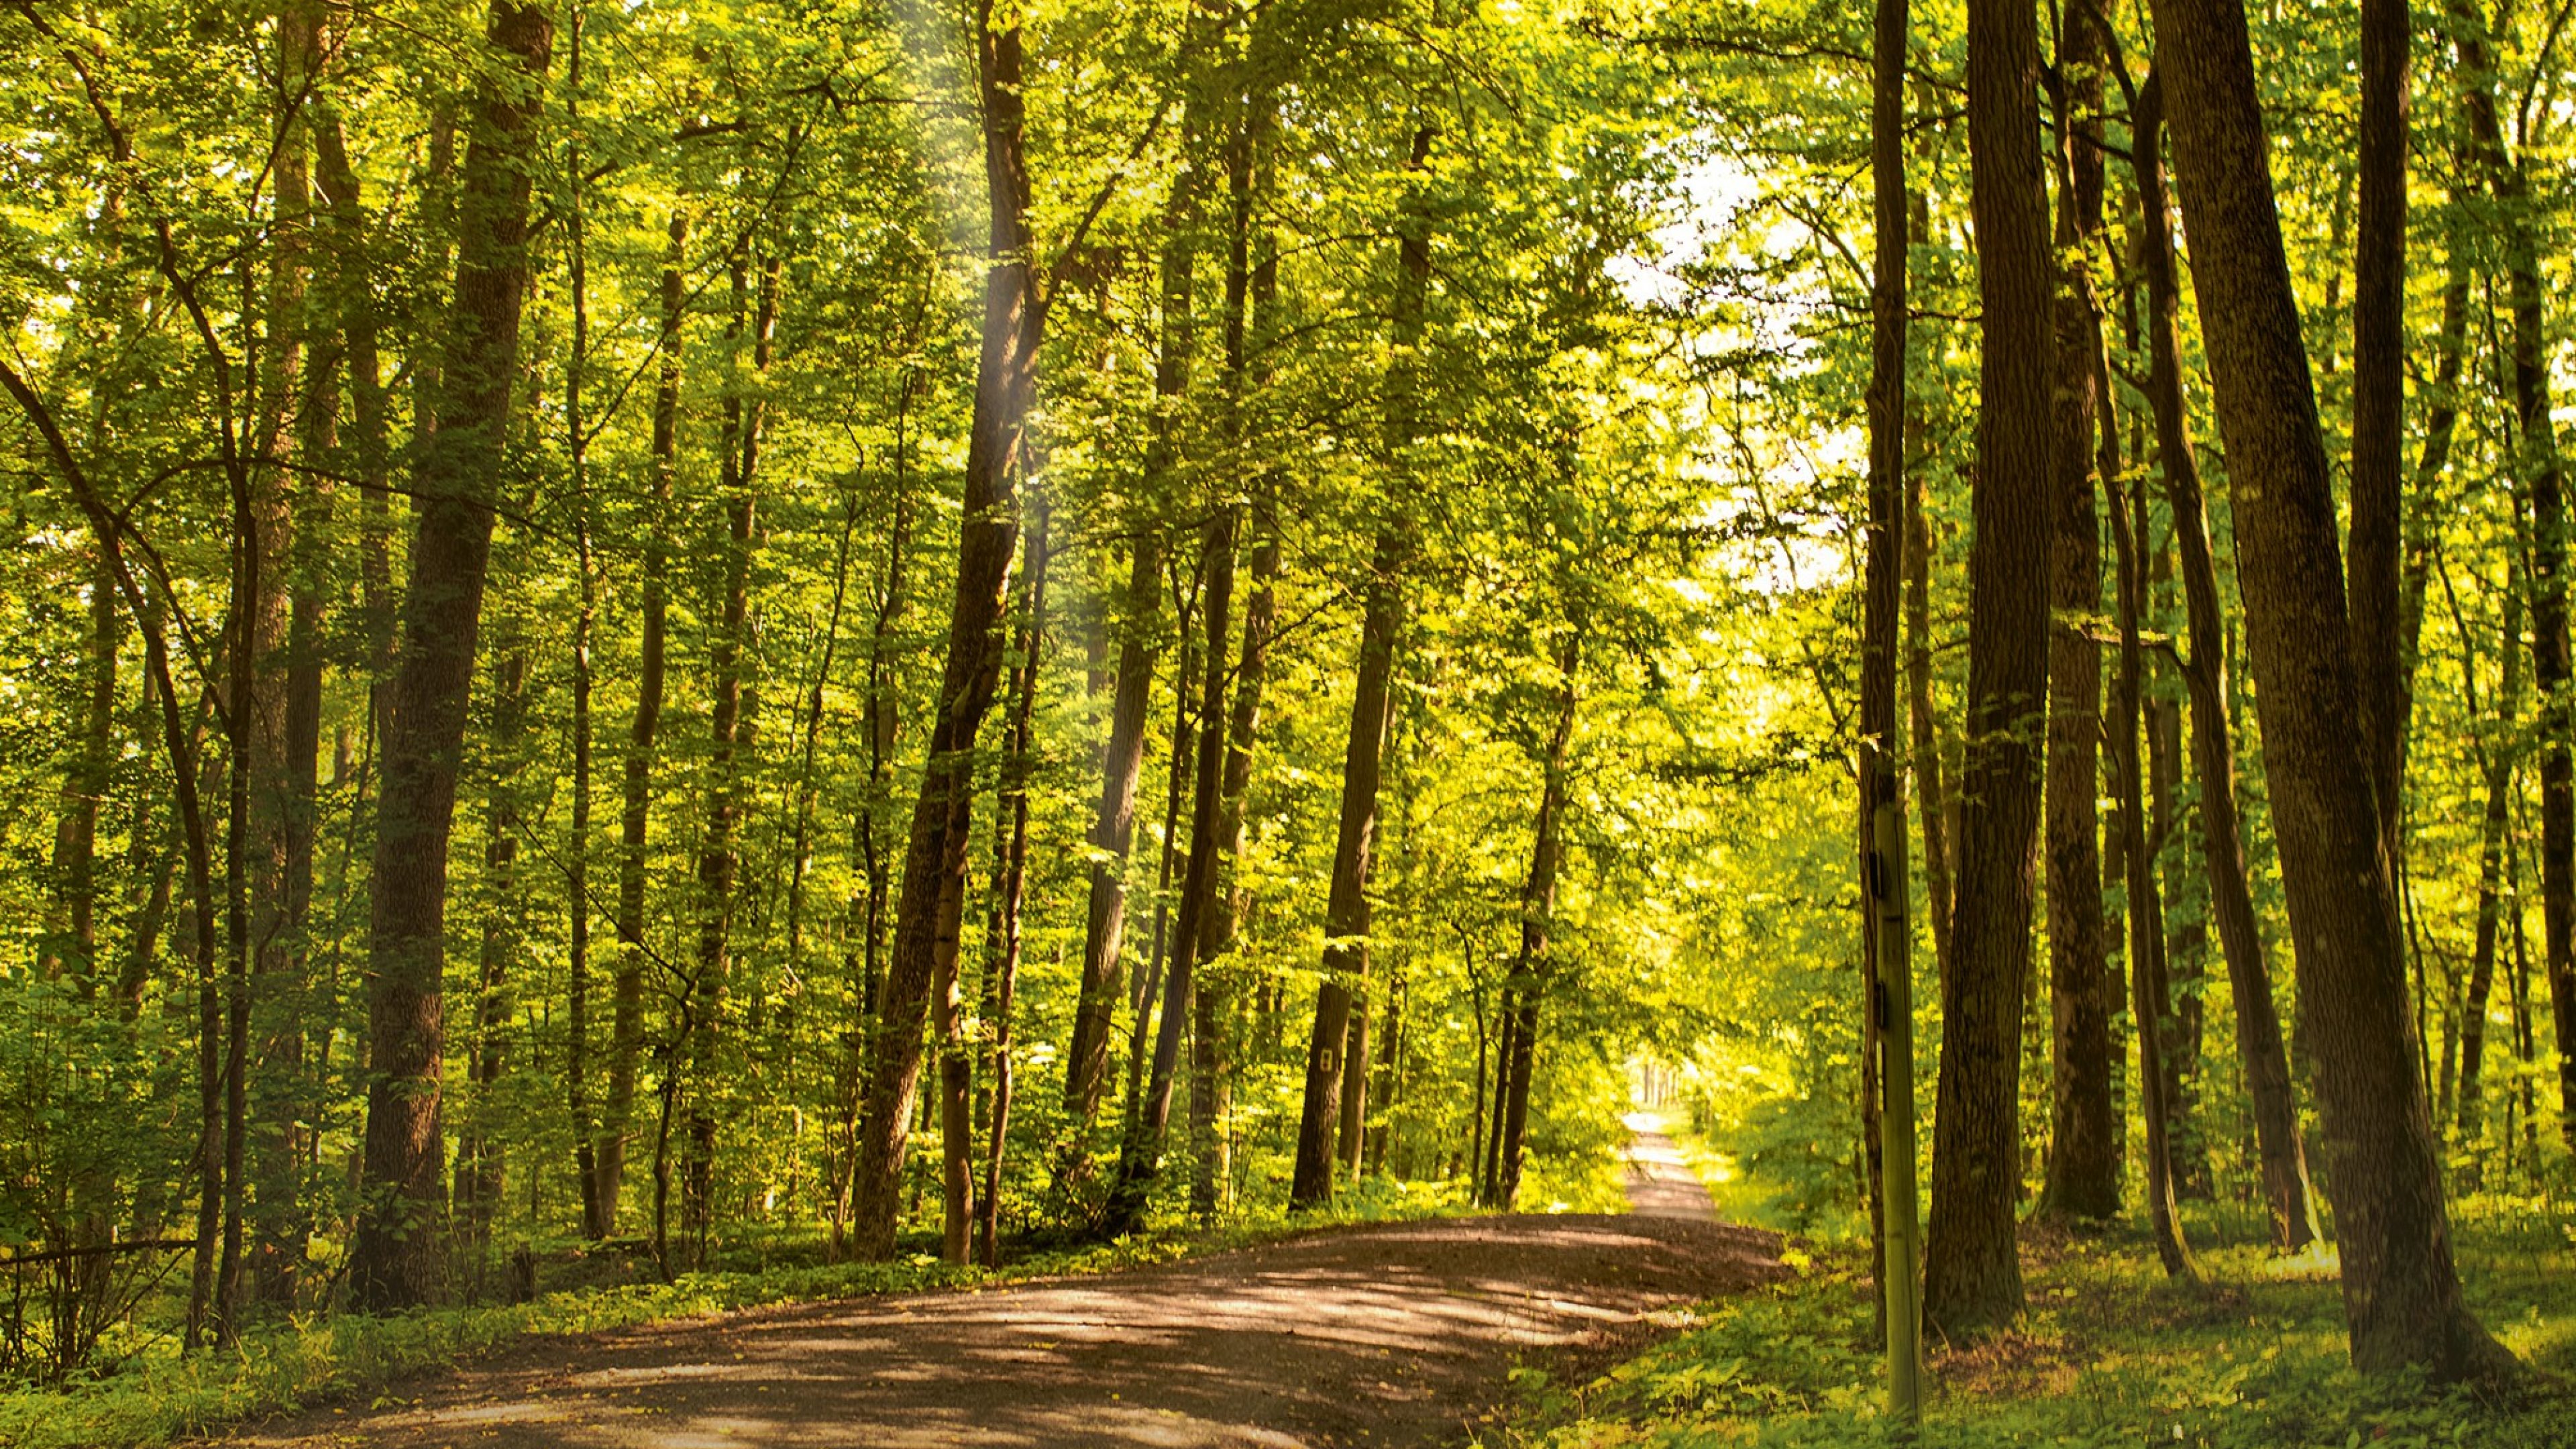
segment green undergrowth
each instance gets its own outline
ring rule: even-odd
[[[522,1305],[436,1308],[384,1318],[347,1313],[305,1316],[257,1327],[228,1348],[181,1357],[167,1341],[131,1355],[115,1374],[63,1387],[21,1386],[0,1391],[0,1449],[150,1449],[234,1423],[332,1401],[383,1406],[402,1402],[406,1380],[545,1337],[641,1326],[753,1307],[939,1289],[964,1289],[1034,1278],[1101,1273],[1267,1243],[1332,1226],[1452,1215],[1464,1211],[1450,1187],[1370,1179],[1342,1195],[1332,1209],[1289,1217],[1275,1210],[1207,1227],[1163,1227],[1113,1243],[1040,1246],[1008,1258],[999,1270],[946,1265],[926,1251],[885,1263],[736,1265],[659,1279],[552,1291]],[[741,1244],[719,1258],[728,1265],[796,1255],[814,1257],[815,1244]]]
[[[2251,1247],[2203,1251],[2204,1285],[2169,1284],[2143,1231],[2125,1223],[2098,1235],[2026,1233],[2024,1254],[2030,1310],[2016,1331],[1970,1349],[1934,1352],[1923,1424],[1910,1442],[1932,1449],[1995,1445],[2066,1446],[2071,1449],[2174,1445],[2205,1449],[2419,1449],[2456,1445],[2504,1449],[2564,1449],[2576,1440],[2576,1263],[2566,1206],[2528,1200],[2470,1199],[2454,1208],[2461,1267],[2473,1306],[2499,1338],[2537,1370],[2535,1389],[2509,1404],[2354,1373],[2347,1361],[2340,1294],[2328,1262],[2282,1263]],[[1573,1385],[1524,1369],[1519,1409],[1477,1441],[1485,1449],[1688,1449],[1709,1445],[1785,1449],[1901,1442],[1886,1416],[1864,1252],[1855,1244],[1811,1245],[1788,1256],[1799,1276],[1773,1288],[1700,1306],[1677,1317],[1678,1332],[1593,1380]]]

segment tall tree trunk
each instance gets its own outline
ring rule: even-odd
[[[2019,1028],[2029,972],[2033,843],[2039,816],[2040,754],[2036,746],[2047,684],[2049,559],[2054,484],[2052,394],[2055,381],[2050,244],[2035,104],[2038,67],[2034,12],[2009,0],[1971,0],[1968,16],[1968,113],[1984,339],[1970,590],[1970,663],[1951,978],[1945,983],[1924,1309],[1928,1320],[1956,1339],[2010,1321],[2023,1307],[2014,1218],[2020,1193]]]
[[[2337,555],[2332,490],[2278,217],[2245,17],[2237,0],[2156,0],[2157,49],[2171,92],[2175,158],[2198,251],[2194,270],[2222,433],[2229,449],[2249,647],[2258,673],[2265,756],[2337,1212],[2347,1313],[2355,1364],[2369,1372],[2414,1365],[2443,1380],[2510,1373],[2514,1364],[2464,1306],[2452,1261],[2437,1147],[2414,1055],[2397,910],[2373,792],[2357,788],[2371,764],[2350,726],[2360,703]]]
[[[2053,1117],[2043,1202],[2050,1210],[2077,1218],[2106,1219],[2118,1212],[2126,1137],[2112,1106],[2117,1062],[2109,1028],[2117,992],[2106,962],[2098,811],[2102,653],[2083,623],[2101,612],[2102,565],[2092,444],[2109,400],[2097,391],[2103,345],[2100,305],[2090,265],[2102,228],[2103,165],[2100,144],[2105,26],[2096,5],[2078,0],[2065,7],[2059,58],[2058,159],[2061,182],[2054,240],[2061,260],[2054,301],[2055,441],[2046,810]]]
[[[1142,512],[1132,523],[1130,577],[1117,621],[1119,652],[1109,735],[1104,746],[1102,788],[1090,842],[1099,853],[1091,864],[1083,975],[1067,1055],[1066,1106],[1070,1119],[1064,1174],[1075,1179],[1088,1172],[1089,1135],[1104,1095],[1126,915],[1126,882],[1159,630],[1162,553],[1160,534],[1151,518]],[[1156,408],[1142,473],[1148,513],[1171,483],[1177,465],[1176,414],[1189,389],[1194,360],[1195,175],[1185,166],[1167,206],[1160,280],[1160,334],[1155,379]]]
[[[524,762],[518,756],[526,723],[528,657],[518,620],[506,617],[496,625],[491,738],[484,860],[486,903],[481,932],[479,972],[471,1034],[465,1056],[469,1088],[459,1136],[454,1197],[459,1233],[458,1253],[467,1275],[468,1297],[481,1298],[492,1227],[499,1213],[506,1181],[496,1092],[507,1065],[507,1029],[511,1013],[510,966],[517,947],[516,849],[519,830],[516,782]]]
[[[473,133],[464,167],[462,246],[444,350],[435,433],[415,465],[418,525],[404,607],[376,839],[370,959],[370,1082],[365,1149],[366,1196],[350,1258],[354,1298],[363,1309],[388,1310],[430,1301],[439,1296],[444,1214],[439,1092],[444,1042],[441,984],[447,849],[492,529],[503,432],[517,361],[534,131],[542,90],[498,72],[478,83]],[[547,11],[496,0],[489,15],[490,40],[527,76],[541,80],[551,61],[553,26]]]
[[[584,6],[571,11],[568,29],[567,109],[570,134],[564,171],[569,187],[566,208],[572,337],[565,382],[565,434],[570,470],[579,591],[572,646],[572,794],[566,868],[568,931],[566,1052],[563,1072],[585,1236],[598,1242],[611,1232],[609,1205],[601,1197],[598,1130],[591,1103],[590,1058],[591,914],[589,863],[592,844],[594,737],[592,644],[597,607],[585,409],[589,345],[587,223],[583,190],[582,130]]]
[[[1242,979],[1227,961],[1249,899],[1237,872],[1246,841],[1245,815],[1276,619],[1276,582],[1281,566],[1275,470],[1263,465],[1253,480],[1245,517],[1251,528],[1251,574],[1227,733],[1215,841],[1219,854],[1200,952],[1199,1020],[1194,1030],[1192,1071],[1193,1213],[1206,1218],[1217,1210],[1232,1178],[1226,1123],[1231,1111],[1235,1003]],[[1269,384],[1268,348],[1275,328],[1277,265],[1268,237],[1254,238],[1255,205],[1266,185],[1271,99],[1265,90],[1252,95],[1228,151],[1229,215],[1225,318],[1226,424],[1232,469],[1248,470],[1261,442],[1251,436],[1247,410],[1253,393]]]
[[[696,971],[688,987],[696,1003],[689,1015],[693,1039],[685,1044],[690,1106],[684,1185],[684,1219],[694,1265],[704,1266],[712,1227],[717,1061],[731,962],[742,792],[742,752],[748,748],[746,654],[752,644],[749,589],[751,563],[758,544],[757,473],[763,426],[762,402],[742,395],[739,366],[729,369],[719,486],[725,498],[726,536],[718,551],[723,561],[720,620],[710,642],[710,740],[705,819],[697,866],[699,924]],[[754,385],[769,369],[783,259],[774,254],[764,262],[751,311],[749,372]],[[738,256],[732,268],[735,308],[730,330],[739,349],[748,269]]]
[[[1931,923],[1937,976],[1947,978],[1952,958],[1952,903],[1954,892],[1945,819],[1946,804],[1930,635],[1929,582],[1935,545],[1926,510],[1928,483],[1924,469],[1908,467],[1905,483],[1905,543],[1904,617],[1910,753],[1922,833],[1927,914]]]
[[[1029,777],[1034,766],[1033,731],[1045,632],[1050,551],[1048,502],[1042,495],[1032,499],[1024,565],[1027,587],[1013,675],[1009,741],[997,803],[1007,831],[996,867],[995,956],[987,988],[990,1039],[986,1073],[991,1099],[983,1183],[978,1203],[979,1260],[987,1267],[998,1267],[999,1196],[1015,1087],[1015,1071],[1012,1059],[1015,994],[1024,944],[1022,915],[1026,886],[1029,833]]]
[[[2357,232],[2354,267],[2352,413],[2348,593],[2357,701],[2369,779],[2378,806],[2382,848],[2393,876],[2401,860],[2402,792],[2407,721],[2407,692],[2400,620],[2405,269],[2410,20],[2408,0],[2363,0],[2360,18],[2360,95]]]
[[[2190,646],[2183,668],[2191,705],[2192,744],[2211,900],[2234,997],[2237,1037],[2276,1250],[2296,1254],[2320,1236],[2283,1035],[2251,892],[2238,810],[2225,615],[2218,590],[2208,514],[2184,399],[2171,216],[2160,143],[2165,96],[2161,74],[2152,74],[2138,95],[2136,162],[2146,228],[2144,255],[2150,298],[2150,399],[2155,416],[2160,466],[2180,555]]]
[[[1183,1036],[1190,1021],[1195,969],[1217,893],[1223,773],[1230,668],[1223,642],[1230,636],[1239,508],[1225,503],[1209,518],[1203,548],[1205,663],[1200,705],[1188,855],[1161,997],[1162,1005],[1150,1075],[1138,1110],[1130,1115],[1117,1175],[1101,1225],[1105,1235],[1121,1236],[1142,1226],[1163,1155]]]
[[[2166,976],[2165,935],[2153,853],[2147,837],[2140,736],[2143,666],[2140,620],[2144,582],[2139,549],[2148,513],[2142,488],[2131,510],[2116,468],[2105,468],[2104,476],[2116,553],[2120,661],[2111,738],[2120,800],[2119,821],[2124,837],[2122,853],[2127,888],[2132,1017],[2138,1048],[2141,1115],[2145,1126],[2145,1186],[2152,1229],[2162,1265],[2170,1278],[2195,1282],[2202,1276],[2183,1233],[2176,1205],[2167,1095],[2172,1087],[2166,1057],[2175,1026]]]
[[[596,1151],[602,1223],[607,1232],[615,1232],[628,1149],[633,1137],[635,1096],[644,1042],[644,984],[649,955],[644,936],[653,774],[666,687],[668,532],[676,471],[685,294],[685,247],[691,224],[686,213],[675,211],[670,219],[660,286],[659,366],[652,421],[651,474],[640,582],[640,635],[635,702],[623,765],[615,929],[620,949],[613,984],[611,1058],[603,1121]]]
[[[1392,518],[1381,527],[1367,588],[1344,768],[1337,840],[1325,919],[1324,972],[1308,1052],[1290,1200],[1292,1207],[1315,1207],[1330,1199],[1334,1183],[1334,1134],[1340,1120],[1345,1050],[1355,989],[1366,980],[1370,910],[1367,889],[1375,843],[1378,789],[1388,716],[1393,658],[1402,615],[1401,575],[1410,549],[1407,526]],[[1419,192],[1407,195],[1399,220],[1398,276],[1391,331],[1393,358],[1386,383],[1386,442],[1397,479],[1391,481],[1391,508],[1404,508],[1402,477],[1417,423],[1418,359],[1430,265],[1430,218]],[[1427,161],[1435,131],[1423,125],[1414,136],[1409,169],[1418,176]]]
[[[2567,511],[2549,392],[2546,310],[2525,157],[2508,154],[2493,95],[2494,65],[2476,0],[2453,0],[2458,70],[2473,143],[2499,214],[2512,317],[2510,348],[2519,440],[2516,475],[2531,501],[2530,605],[2541,788],[2541,881],[2543,960],[2555,1022],[2576,1022],[2576,765],[2571,765],[2566,557]],[[2558,1052],[2562,1102],[2561,1136],[2576,1146],[2576,1049],[2563,1039]]]
[[[1022,451],[1044,327],[1044,304],[1029,262],[1028,179],[1023,150],[1022,37],[1016,21],[978,34],[978,71],[990,216],[990,246],[982,340],[965,477],[959,559],[946,659],[930,738],[924,780],[911,826],[887,979],[871,1057],[854,1202],[856,1246],[870,1259],[892,1256],[903,1165],[943,924],[953,957],[955,908],[970,845],[973,744],[998,685],[1005,642],[998,638],[1017,538]]]

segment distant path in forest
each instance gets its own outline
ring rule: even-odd
[[[617,1449],[713,1449],[717,1446],[1281,1446],[1436,1445],[1456,1440],[1505,1397],[1510,1368],[1528,1360],[1580,1372],[1653,1332],[1653,1311],[1749,1286],[1778,1275],[1775,1235],[1715,1222],[1703,1192],[1695,1218],[1674,1207],[1678,1184],[1637,1172],[1632,1151],[1633,1216],[1518,1215],[1325,1230],[1268,1246],[1111,1275],[743,1312],[646,1329],[537,1340],[408,1391],[418,1406],[371,1414],[307,1414],[234,1438],[233,1445],[434,1447],[613,1446]]]

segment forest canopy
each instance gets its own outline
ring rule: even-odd
[[[1608,1206],[1631,1101],[1677,1097],[1768,1222],[1914,1262],[1913,1182],[1925,1183],[1922,1321],[1963,1342],[2022,1313],[2021,1233],[2138,1216],[2177,1280],[2222,1242],[2339,1265],[2355,1364],[2494,1383],[2521,1372],[2463,1304],[2451,1214],[2562,1212],[2576,1124],[2576,833],[2559,399],[2571,387],[2564,9],[2353,4],[1392,0],[786,0],[7,4],[0,96],[0,437],[10,468],[0,578],[0,1266],[50,1306],[0,1334],[0,1370],[60,1382],[318,1313],[376,1314],[772,1262],[971,1260],[1284,1213]]]

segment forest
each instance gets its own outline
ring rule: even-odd
[[[1522,1369],[1421,1444],[1951,1443],[2576,1443],[2576,724],[2562,415],[2576,419],[2576,6],[2506,0],[849,0],[5,0],[0,16],[0,416],[0,1445],[157,1444],[312,1404],[404,1404],[413,1377],[519,1343],[745,1307],[1134,1271],[1374,1224],[1608,1220],[1663,1132],[1767,1266],[1588,1368]],[[1042,1443],[1154,1442],[1097,1419]]]

